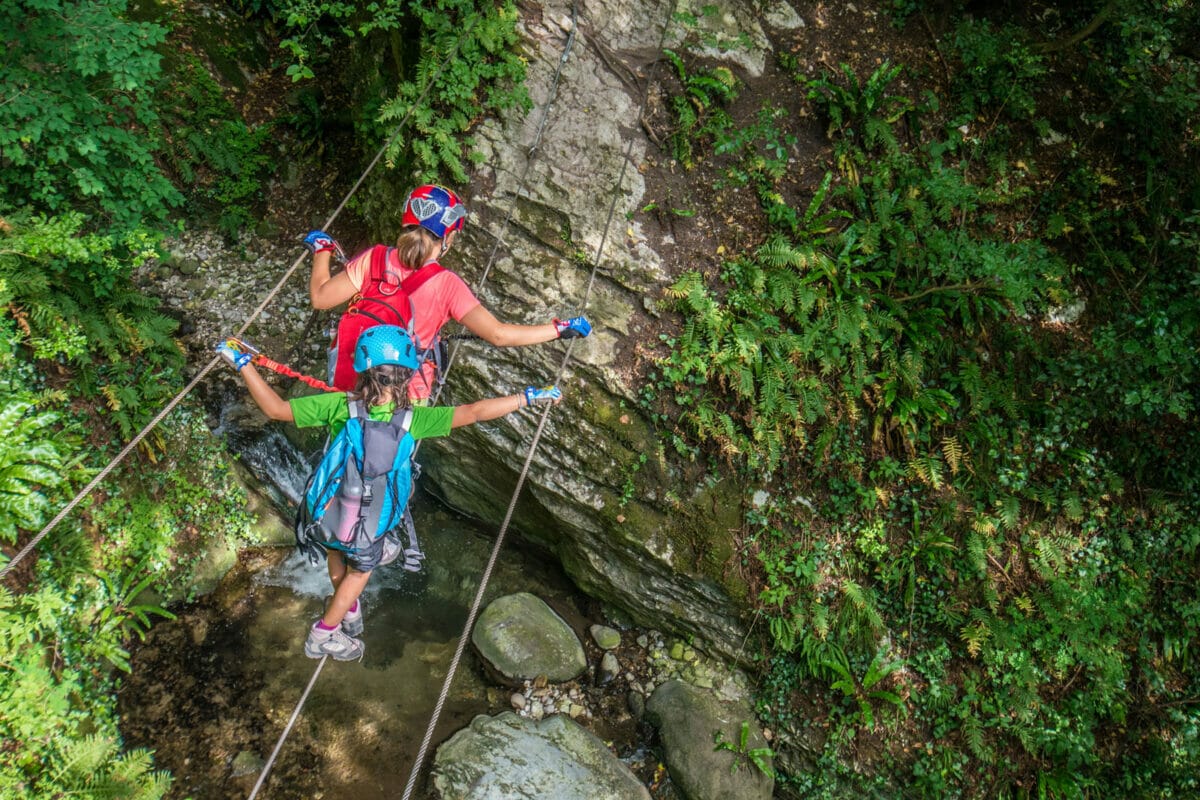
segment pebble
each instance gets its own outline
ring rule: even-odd
[[[511,696],[510,701],[515,710],[522,710],[527,706],[527,701],[524,695],[520,693],[513,693]]]
[[[644,649],[648,648],[649,644],[649,638],[644,633],[636,638],[636,642],[638,646]]]
[[[639,692],[635,690],[630,690],[626,697],[627,706],[634,719],[640,720],[645,712],[645,697]]]
[[[595,624],[590,627],[591,636],[597,645],[604,650],[611,650],[619,646],[621,642],[621,637],[619,631],[604,625]]]
[[[597,667],[596,674],[596,685],[603,686],[609,683],[619,674],[620,666],[615,655],[611,652],[606,652]]]

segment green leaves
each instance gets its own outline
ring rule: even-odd
[[[6,432],[0,439],[0,539],[11,544],[16,542],[19,528],[34,530],[41,527],[56,495],[52,490],[65,483],[64,466],[67,445],[54,437],[52,427],[57,420],[57,414],[38,412],[28,400],[0,393],[0,431]]]
[[[7,43],[0,61],[0,156],[5,162],[5,179],[0,185],[0,209],[29,205],[41,211],[60,212],[75,208],[94,214],[119,232],[139,227],[144,219],[162,222],[181,197],[154,164],[157,136],[153,88],[159,74],[159,57],[154,48],[165,40],[166,29],[151,23],[132,23],[125,18],[125,0],[42,0],[15,0],[0,7],[0,39]]]

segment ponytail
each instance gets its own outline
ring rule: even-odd
[[[439,247],[439,239],[421,226],[411,225],[404,228],[397,241],[396,250],[399,262],[404,267],[410,270],[415,270],[424,265],[427,259],[426,255],[432,248],[436,252]]]

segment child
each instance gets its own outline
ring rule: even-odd
[[[411,407],[407,387],[418,364],[416,350],[406,331],[398,326],[382,325],[370,328],[359,337],[354,353],[354,368],[359,377],[354,392],[317,394],[286,401],[255,371],[250,354],[240,350],[235,339],[223,342],[215,348],[244,378],[252,398],[270,419],[294,422],[299,427],[325,426],[336,445],[338,435],[350,420],[350,401],[358,401],[372,420],[395,423],[399,412],[411,408],[411,416],[404,416],[408,426],[406,436],[413,440],[447,435],[451,429],[493,419],[534,404],[558,403],[562,395],[558,387],[527,388],[523,393],[483,400],[456,407]],[[324,615],[310,626],[304,652],[313,659],[331,655],[336,661],[361,659],[365,647],[358,637],[364,628],[359,598],[373,570],[381,561],[385,536],[381,530],[367,543],[352,548],[327,535],[312,542],[301,542],[302,547],[316,545],[325,548],[329,576],[335,592]],[[404,453],[402,469],[407,469],[409,458]],[[407,505],[407,490],[399,504]]]
[[[416,402],[428,398],[437,377],[437,336],[451,316],[476,335],[496,346],[521,346],[546,342],[558,338],[586,337],[592,325],[582,316],[535,325],[502,324],[485,308],[458,275],[441,267],[438,261],[448,251],[465,222],[466,208],[452,191],[436,185],[422,185],[407,197],[402,217],[403,228],[394,248],[370,247],[349,262],[345,270],[332,277],[330,270],[331,253],[342,257],[341,247],[329,234],[315,229],[306,236],[305,243],[314,254],[310,283],[310,298],[315,309],[329,309],[353,301],[339,322],[337,338],[330,352],[329,382],[340,390],[352,389],[355,378],[351,365],[351,348],[361,331],[379,323],[407,326],[417,348],[421,366],[409,388],[409,397]]]

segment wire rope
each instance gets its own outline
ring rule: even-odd
[[[516,205],[528,182],[528,176],[536,155],[539,151],[542,138],[551,108],[557,99],[557,92],[562,72],[568,60],[575,41],[577,28],[577,0],[573,0],[571,13],[570,30],[561,55],[552,78],[551,89],[535,134],[534,140],[528,149],[526,161],[505,217],[481,275],[472,288],[476,294],[481,291],[489,276],[516,210]],[[436,405],[444,385],[444,380],[449,374],[463,341],[474,337],[456,337],[454,344],[448,356],[442,380],[438,385],[431,401],[431,405]]]
[[[308,697],[329,657],[325,654],[319,661],[309,682],[276,744],[264,768],[260,774],[247,800],[255,800],[269,773],[271,768],[290,733]]]
[[[460,662],[505,538],[518,500],[552,407],[547,405],[543,411],[532,439],[507,510],[478,587],[420,747],[402,794],[402,800],[410,800],[425,760],[438,721]],[[622,185],[629,163],[634,141],[631,137],[626,149],[624,159],[614,188],[607,219],[594,258],[588,283],[579,310],[581,314],[586,308],[592,293],[606,242],[611,228]],[[576,340],[571,338],[555,377],[556,385],[560,382],[570,361]],[[672,1],[657,49],[661,51],[665,43],[674,9]],[[636,119],[641,117],[647,104],[651,82],[648,76]]]

